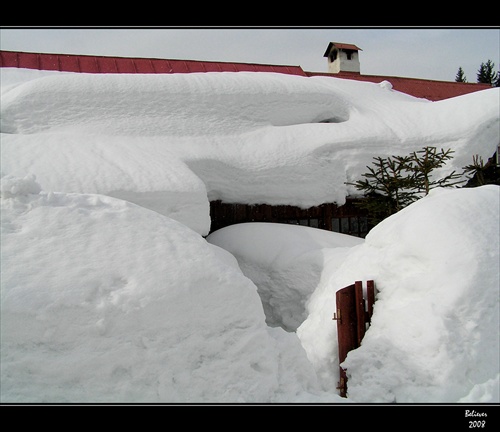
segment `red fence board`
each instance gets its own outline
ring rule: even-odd
[[[337,388],[340,392],[340,396],[347,397],[347,377],[346,370],[341,365],[347,357],[348,352],[359,347],[366,331],[366,325],[370,322],[373,311],[373,304],[375,300],[375,289],[373,280],[367,282],[367,303],[366,307],[363,293],[362,281],[356,281],[354,284],[341,289],[336,292],[336,311],[333,319],[337,320],[339,370],[339,383]]]
[[[364,336],[366,328],[365,327],[365,307],[364,303],[362,281],[355,281],[355,304],[356,320],[357,320],[356,324],[357,334],[356,347],[359,347]]]

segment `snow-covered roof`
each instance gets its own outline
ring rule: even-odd
[[[209,201],[220,200],[227,203],[289,205],[306,208],[326,203],[344,204],[347,196],[356,192],[345,184],[359,179],[375,156],[403,155],[426,146],[450,148],[455,152],[453,162],[444,169],[461,171],[476,153],[486,159],[494,153],[499,141],[498,88],[437,102],[418,99],[393,90],[388,82],[378,84],[326,77],[306,77],[275,73],[114,74],[88,74],[9,68],[1,68],[2,95],[1,112],[2,151],[1,172],[20,177],[33,173],[44,188],[60,192],[98,193],[128,200],[178,220],[200,233],[207,234],[210,228]]]
[[[338,78],[379,83],[383,81],[389,81],[395,90],[417,97],[435,101],[441,100],[490,88],[489,84],[471,83],[463,83],[377,75],[365,75],[358,73],[341,72],[337,74],[305,71],[299,66],[228,62],[170,59],[118,57],[79,55],[55,54],[9,51],[0,51],[0,68],[23,68],[36,70],[87,73],[162,74],[212,72],[267,72],[301,76],[329,76]],[[338,47],[361,50],[354,45],[329,42]],[[326,56],[330,49],[330,44],[327,50]]]

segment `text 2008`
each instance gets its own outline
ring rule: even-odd
[[[485,428],[486,426],[486,420],[469,420],[469,428]],[[465,410],[465,417],[473,417],[477,418],[478,417],[487,417],[487,413],[483,412],[479,412],[474,410]]]

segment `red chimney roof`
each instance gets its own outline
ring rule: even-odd
[[[328,57],[329,54],[331,50],[332,46],[334,46],[339,49],[351,50],[356,51],[362,51],[361,48],[360,48],[353,44],[340,43],[334,42],[330,42],[323,56],[324,57]]]

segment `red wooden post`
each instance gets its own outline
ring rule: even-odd
[[[361,341],[365,333],[365,308],[364,303],[362,281],[355,281],[355,296],[356,318],[356,328],[357,336],[356,345],[355,349],[361,345]]]
[[[373,307],[375,300],[375,292],[374,281],[372,280],[368,280],[367,283],[367,322],[369,323],[371,322],[371,318],[373,314]]]
[[[339,361],[339,365],[345,360],[349,351],[359,347],[366,330],[366,323],[369,323],[373,312],[373,306],[375,299],[375,290],[373,281],[367,281],[367,307],[365,307],[365,300],[363,294],[363,287],[361,281],[356,281],[355,284],[346,287],[336,292],[336,301],[337,309],[333,319],[337,320]],[[340,380],[337,387],[342,397],[347,397],[347,378],[346,371],[340,366],[339,371]]]
[[[334,318],[337,320],[339,359],[339,365],[344,361],[348,352],[352,349],[356,348],[357,341],[356,322],[355,292],[355,285],[351,285],[336,292],[336,297],[337,311]],[[347,397],[347,377],[343,368],[339,366],[340,382],[339,380],[338,388],[342,397]]]

